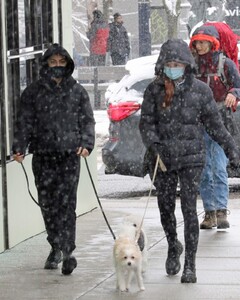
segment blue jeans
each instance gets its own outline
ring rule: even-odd
[[[203,201],[204,211],[210,211],[222,209],[227,209],[228,199],[229,195],[228,178],[227,168],[228,160],[222,148],[205,132],[206,154],[206,164],[203,171],[201,176],[200,189],[200,194]]]

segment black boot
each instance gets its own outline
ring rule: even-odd
[[[195,261],[196,255],[194,254],[187,254],[186,252],[185,259],[184,268],[183,273],[181,279],[181,283],[195,283],[197,282],[196,271]]]
[[[61,262],[62,258],[62,254],[60,249],[56,248],[52,248],[48,257],[45,263],[44,269],[56,269],[58,268],[58,264]]]
[[[173,245],[169,245],[168,252],[168,256],[165,265],[167,274],[170,275],[175,275],[179,272],[181,268],[180,259],[180,255],[181,255],[183,251],[183,247],[180,241],[177,240],[175,244]]]
[[[67,253],[66,255],[65,252],[63,256],[62,273],[64,275],[70,275],[77,266],[77,261],[75,257],[70,254],[72,253]]]

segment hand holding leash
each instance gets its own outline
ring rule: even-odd
[[[13,154],[13,159],[19,163],[23,163],[22,162],[24,159],[24,155],[18,152],[19,153]]]
[[[80,156],[84,157],[85,158],[89,156],[89,152],[86,148],[80,147],[77,149],[77,155]]]

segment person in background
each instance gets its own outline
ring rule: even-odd
[[[126,64],[127,61],[130,53],[130,45],[127,31],[125,27],[123,25],[123,19],[120,13],[115,13],[113,17],[114,17],[114,21],[113,22],[109,24],[110,30],[107,45],[107,52],[109,52],[112,60],[112,64],[115,65],[122,65]]]
[[[195,30],[190,41],[190,48],[194,54],[197,66],[197,78],[208,84],[211,89],[222,118],[225,125],[229,132],[233,136],[238,134],[238,130],[234,123],[232,114],[236,107],[237,103],[240,98],[240,79],[238,70],[234,62],[225,56],[219,50],[219,35],[217,29],[213,26],[207,26],[203,25]],[[218,229],[222,229],[229,228],[230,225],[227,219],[229,191],[228,182],[228,174],[227,170],[228,160],[223,150],[218,143],[211,138],[208,133],[205,133],[206,155],[206,163],[202,174],[200,188],[200,194],[202,199],[205,212],[204,220],[200,225],[200,229],[211,229],[217,226]]]
[[[84,60],[82,56],[80,54],[76,49],[77,48],[73,47],[73,57],[75,68],[77,68],[83,66],[84,66]]]
[[[152,180],[158,154],[166,168],[157,169],[154,184],[156,188],[161,221],[168,243],[168,253],[165,267],[168,275],[175,275],[181,270],[180,256],[183,251],[183,247],[177,236],[175,210],[178,181],[180,185],[180,197],[184,223],[185,256],[184,267],[181,279],[181,283],[193,283],[197,282],[196,271],[196,258],[199,236],[199,226],[196,205],[201,175],[205,162],[204,128],[214,140],[222,146],[233,165],[238,166],[240,159],[240,154],[233,138],[226,129],[222,121],[210,88],[204,83],[194,77],[195,69],[194,59],[187,43],[180,39],[171,39],[163,44],[155,68],[156,79],[146,88],[141,110],[140,131],[143,142],[147,150],[145,158],[145,164]]]
[[[94,10],[93,13],[93,20],[90,27],[89,31],[87,32],[87,36],[89,40],[90,44],[90,65],[93,66],[103,66],[105,65],[106,55],[107,45],[107,41],[109,34],[109,26],[107,22],[105,21],[103,13],[99,10]]]
[[[58,269],[58,264],[62,261],[62,273],[66,275],[71,274],[77,265],[77,260],[72,254],[75,248],[76,224],[76,212],[75,214],[80,168],[80,157],[87,157],[93,149],[95,141],[95,123],[89,97],[86,91],[71,75],[74,70],[74,63],[68,52],[58,44],[54,44],[47,49],[42,58],[42,63],[40,71],[40,79],[28,86],[22,93],[16,121],[14,125],[14,136],[12,148],[13,159],[20,163],[23,161],[26,153],[32,153],[32,168],[38,195],[38,199],[47,232],[47,239],[52,249],[44,265],[44,269]]]

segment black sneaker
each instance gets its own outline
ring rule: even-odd
[[[68,257],[64,257],[62,267],[62,274],[65,275],[70,275],[77,266],[77,261],[75,257],[73,256],[66,256]]]
[[[58,268],[58,264],[62,261],[62,254],[60,250],[61,249],[51,249],[50,253],[45,263],[44,269],[56,269]]]
[[[166,267],[166,271],[168,275],[175,275],[179,272],[181,268],[180,259],[180,255],[181,255],[183,251],[183,247],[180,241],[177,241],[175,246],[174,247],[170,247],[168,251],[168,255],[165,266]]]

